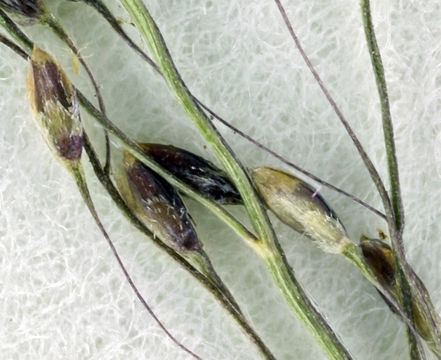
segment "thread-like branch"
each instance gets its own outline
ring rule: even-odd
[[[374,165],[367,154],[358,138],[352,129],[348,122],[325,86],[322,80],[302,47],[283,6],[279,0],[274,0],[282,16],[284,22],[298,50],[310,71],[317,82],[320,88],[347,132],[349,135],[361,157],[381,197],[386,214],[386,218],[394,218],[394,214],[392,208],[389,196],[386,190],[383,182]]]
[[[374,72],[380,101],[382,117],[383,129],[390,186],[391,200],[395,218],[395,223],[396,235],[392,239],[392,246],[397,267],[399,270],[398,278],[401,291],[401,296],[404,308],[409,317],[413,319],[413,313],[411,301],[411,287],[417,295],[424,308],[426,314],[429,319],[429,323],[435,342],[441,351],[441,339],[438,326],[435,321],[435,317],[429,304],[430,301],[426,301],[426,290],[421,287],[419,281],[415,278],[414,273],[404,256],[404,250],[402,242],[402,235],[405,223],[401,192],[400,188],[398,164],[396,153],[393,128],[384,69],[381,57],[380,50],[378,46],[372,21],[369,0],[361,0],[361,8],[365,34],[369,52]],[[410,351],[413,358],[418,359],[418,355],[416,351],[414,342],[410,340]],[[409,279],[410,283],[406,280]]]
[[[141,0],[121,0],[121,2],[132,16],[140,32],[146,41],[170,88],[200,133],[205,139],[225,168],[240,193],[252,224],[259,237],[256,249],[258,253],[264,260],[274,280],[281,290],[290,306],[311,332],[329,358],[334,359],[351,359],[350,355],[326,321],[313,305],[295,278],[292,270],[284,261],[284,255],[268,217],[257,195],[245,170],[229,146],[196,102],[177,71],[161,33],[158,27],[145,6]]]
[[[317,182],[345,196],[369,210],[380,217],[386,219],[384,214],[372,206],[363,201],[357,197],[323,180],[317,176],[295,164],[248,135],[231,124],[208,107],[197,98],[193,96],[194,101],[204,109],[207,113],[227,127],[245,139],[264,151],[286,164],[288,166],[302,173]],[[93,7],[104,17],[119,36],[145,61],[160,75],[163,76],[161,70],[157,64],[127,35],[111,12],[101,0],[85,0],[86,3]]]
[[[379,48],[376,39],[371,17],[369,1],[362,0],[361,5],[362,15],[367,44],[376,81],[380,102],[384,137],[389,178],[391,199],[393,209],[395,217],[395,224],[398,234],[402,234],[404,225],[404,212],[401,195],[399,180],[398,164],[396,156],[394,136],[387,88],[384,71]],[[401,294],[400,296],[405,312],[409,318],[414,319],[411,298],[411,289],[399,264],[399,260],[394,250],[394,257],[398,274],[397,278]],[[415,338],[408,327],[408,337],[410,358],[413,360],[419,360],[421,351],[418,350]],[[401,235],[397,240],[401,242]]]
[[[83,134],[84,146],[96,175],[122,213],[126,216],[135,227],[147,236],[158,246],[176,261],[207,289],[233,318],[262,354],[268,360],[275,360],[274,356],[266,345],[244,317],[234,306],[221,290],[219,287],[209,280],[188,262],[173,250],[163,243],[147,229],[129,209],[113,184],[108,174],[102,169],[97,156],[90,142],[86,133]],[[24,59],[28,60],[28,54],[17,45],[7,38],[0,34],[0,41]],[[15,28],[19,32],[13,32],[15,38],[30,52],[33,48],[33,44],[12,22],[11,30]],[[80,102],[92,113],[100,114],[80,91],[76,89]],[[243,236],[248,236],[253,243],[254,236],[238,224],[236,231]],[[0,20],[2,19],[0,9]],[[0,25],[4,23],[0,21]]]
[[[138,299],[150,315],[164,332],[168,338],[184,351],[196,359],[203,360],[199,356],[189,349],[174,337],[162,323],[152,310],[136,286],[120,257],[113,243],[100,220],[93,203],[87,186],[83,170],[81,165],[77,163],[77,166],[73,166],[70,171],[75,180],[83,199],[102,234],[107,242],[127,281]]]
[[[41,22],[49,27],[59,38],[61,40],[67,44],[79,61],[85,70],[91,82],[95,92],[100,110],[104,114],[106,114],[106,110],[105,105],[100,89],[90,68],[84,59],[82,55],[70,37],[64,29],[59,21],[54,16],[54,15],[47,10],[46,12],[40,19]],[[104,168],[107,174],[110,170],[110,144],[109,137],[106,131],[104,132],[105,138],[105,164]]]
[[[211,281],[173,249],[169,247],[165,244],[148,229],[145,226],[133,213],[128,207],[120,195],[109,176],[102,169],[95,151],[92,146],[86,134],[84,137],[84,147],[87,153],[95,174],[114,202],[129,221],[134,226],[151,240],[162,250],[170,256],[185,270],[197,280],[203,286],[209,291],[226,311],[231,315],[251,341],[255,344],[266,360],[275,360],[275,358],[267,346],[251,326],[242,314],[238,305],[232,302],[230,298],[226,296],[225,291],[215,284],[215,282]]]

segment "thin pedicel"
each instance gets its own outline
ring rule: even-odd
[[[198,99],[192,95],[194,101],[202,107],[208,114],[239,135],[259,148],[291,167],[309,177],[313,180],[349,198],[384,219],[387,217],[380,211],[353,195],[323,180],[317,176],[295,164],[277,153],[237,128],[221,117]],[[95,8],[108,22],[111,26],[126,43],[161,76],[163,75],[159,67],[126,33],[122,28],[117,20],[106,6],[101,0],[68,0],[74,2],[83,2]]]
[[[264,357],[269,360],[275,360],[275,358],[269,349],[241,313],[236,310],[232,305],[223,292],[176,252],[157,239],[133,214],[124,202],[108,175],[102,169],[95,152],[85,132],[83,135],[84,146],[97,177],[108,192],[114,202],[134,226],[150,238],[158,246],[165,251],[187,271],[199,281],[207,290],[213,294],[220,303],[229,313],[239,325],[243,331],[257,347]],[[105,118],[79,90],[76,91],[80,102],[86,110],[111,132],[115,134],[117,138],[126,139],[128,148],[137,149],[136,144],[129,140]],[[233,218],[219,207],[210,206],[210,201],[204,202],[203,198],[196,196],[191,192],[185,192],[202,202],[219,216],[241,236],[247,238],[249,237],[252,243],[255,239],[253,235],[239,223],[235,223]],[[28,50],[32,49],[33,44],[15,25],[0,9],[0,16],[1,24]],[[22,49],[0,34],[0,41],[9,47],[25,60],[29,57]],[[139,156],[146,161],[147,157]],[[173,184],[177,186],[178,182]],[[168,177],[169,180],[173,178]]]
[[[100,220],[90,196],[81,162],[83,143],[83,131],[80,119],[79,107],[76,92],[69,80],[60,67],[48,54],[35,46],[28,63],[27,80],[28,97],[33,117],[41,132],[47,144],[57,158],[65,167],[74,178],[81,194],[95,221],[111,249],[129,284],[144,307],[173,342],[196,359],[202,359],[178,341],[164,326],[156,316],[140,293],[126,269],[105,229]]]
[[[105,113],[106,109],[102,95],[98,85],[91,70],[85,61],[79,50],[58,20],[50,11],[43,0],[0,0],[0,8],[2,8],[32,21],[30,23],[38,22],[49,27],[62,41],[66,43],[80,62],[85,70],[91,82],[95,92],[101,112]],[[110,170],[110,144],[107,132],[105,132],[106,151],[105,170],[108,174]]]

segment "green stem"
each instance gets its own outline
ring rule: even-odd
[[[432,336],[437,344],[439,352],[441,349],[441,339],[439,326],[435,320],[437,317],[430,305],[431,302],[426,290],[421,287],[405,257],[402,242],[402,236],[404,225],[404,212],[401,195],[399,180],[398,161],[397,163],[393,129],[384,70],[372,22],[369,0],[361,0],[361,4],[363,23],[368,47],[375,76],[381,107],[383,128],[390,184],[391,202],[394,217],[388,220],[396,266],[398,270],[398,283],[401,294],[400,299],[409,318],[413,319],[411,300],[412,291],[416,294],[423,306],[424,311],[429,321]],[[415,343],[411,336],[408,336],[412,359],[418,359],[415,349]],[[393,220],[395,224],[391,224]]]
[[[390,186],[391,201],[395,220],[396,228],[402,232],[404,225],[404,213],[401,194],[399,179],[398,163],[396,155],[393,126],[386,82],[385,75],[379,48],[376,39],[371,17],[369,0],[361,0],[362,14],[365,33],[370,56],[375,76],[380,102],[387,163]]]
[[[277,256],[275,252],[273,252],[264,257],[265,263],[276,284],[280,289],[285,299],[293,311],[300,319],[306,327],[312,334],[323,350],[329,359],[351,359],[350,354],[343,348],[336,345],[336,341],[339,341],[336,335],[319,312],[315,308],[294,276],[292,270],[284,257]]]
[[[0,24],[14,40],[18,42],[24,49],[28,53],[32,52],[33,47],[33,43],[16,25],[6,14],[3,10],[0,9]]]
[[[424,351],[413,322],[413,317],[409,317],[408,313],[404,310],[396,300],[396,295],[392,293],[389,289],[384,288],[380,283],[365,261],[359,249],[352,243],[348,243],[342,253],[342,254],[358,268],[366,279],[372,283],[375,287],[387,300],[395,309],[400,315],[404,322],[406,323],[408,331],[414,342],[414,354],[411,350],[409,355],[414,356],[415,354],[419,357],[425,359]]]
[[[200,249],[199,251],[191,253],[188,256],[191,260],[197,264],[201,272],[221,291],[238,313],[242,314],[240,307],[234,297],[229,290],[217,273],[214,268],[212,264],[210,259],[203,249]]]
[[[254,244],[254,248],[263,258],[276,282],[296,313],[318,341],[327,355],[332,359],[347,359],[351,358],[348,352],[341,343],[330,327],[308,299],[295,278],[291,268],[287,264],[283,253],[270,222],[245,170],[229,147],[197,103],[182,80],[173,62],[159,29],[141,0],[120,0],[131,15],[148,45],[162,73],[170,88],[193,122],[219,159],[234,182],[243,200],[253,227],[258,235],[258,242]],[[290,295],[287,299],[288,292]]]
[[[238,324],[247,337],[254,343],[265,359],[270,360],[275,360],[275,358],[263,341],[255,331],[249,324],[245,317],[235,308],[230,299],[211,281],[174,250],[166,245],[161,241],[148,229],[141,222],[132,212],[128,207],[120,195],[107,173],[102,169],[95,151],[92,146],[88,138],[87,134],[84,134],[84,146],[96,176],[104,187],[120,210],[133,225],[157,245],[160,249],[164,251],[170,256],[211,293],[220,304],[232,317]]]
[[[243,331],[256,346],[262,354],[268,360],[275,360],[274,356],[259,336],[249,324],[245,317],[233,307],[231,303],[219,289],[210,281],[196,269],[172,249],[165,245],[150,232],[129,209],[119,194],[109,177],[109,174],[102,169],[97,156],[90,143],[86,133],[83,134],[84,147],[97,177],[101,183],[106,189],[114,202],[135,227],[149,237],[157,245],[165,251],[197,280],[218,300],[221,305],[233,318],[239,325]],[[0,9],[0,25],[8,23],[6,28],[11,30],[12,35],[26,48],[28,52],[32,51],[33,44]],[[0,41],[10,48],[26,61],[28,54],[18,46],[5,37],[0,34]],[[248,237],[250,242],[254,242],[254,236],[246,230],[247,229],[237,222],[234,226],[238,233]],[[77,90],[82,99],[82,103],[89,111],[99,113],[87,99]],[[224,218],[229,218],[226,214]],[[6,16],[4,19],[3,14]]]
[[[305,175],[318,183],[327,187],[345,196],[369,210],[380,217],[386,220],[386,216],[378,210],[355,196],[322,179],[308,171],[288,160],[282,156],[256,140],[231,124],[212,110],[197,98],[192,95],[196,103],[211,116],[240,136],[284,163],[294,169]],[[161,76],[163,77],[161,70],[155,62],[138,46],[134,42],[126,33],[122,28],[117,20],[106,6],[101,0],[85,0],[83,1],[96,9],[106,20],[114,30],[127,44],[131,48],[145,61]]]
[[[107,242],[121,269],[122,270],[127,281],[144,307],[165,333],[176,345],[196,359],[202,360],[199,356],[186,347],[173,336],[156,316],[139,291],[133,281],[121,259],[112,241],[106,231],[100,220],[90,196],[90,195],[85,178],[83,169],[80,162],[75,162],[74,164],[70,163],[67,167],[70,171],[76,182],[78,188],[91,214]]]

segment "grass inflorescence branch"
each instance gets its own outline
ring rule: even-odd
[[[396,153],[393,127],[385,75],[380,52],[376,39],[375,32],[373,27],[369,0],[362,0],[361,5],[364,28],[370,56],[375,77],[380,101],[384,138],[390,185],[391,200],[394,213],[395,226],[396,232],[392,237],[392,242],[396,264],[399,269],[399,284],[401,288],[402,300],[404,308],[409,316],[413,318],[413,312],[410,299],[412,295],[412,291],[417,294],[424,308],[432,333],[433,341],[437,348],[437,352],[441,352],[441,339],[439,327],[435,320],[437,316],[434,310],[429,296],[426,290],[420,284],[413,271],[404,256],[403,239],[403,232],[405,223],[404,210],[400,187],[398,164]],[[410,351],[412,359],[418,359],[419,357],[412,339],[410,339]]]
[[[383,110],[386,124],[384,128],[386,132],[385,137],[387,147],[393,142],[393,147],[389,149],[390,156],[389,161],[390,177],[393,184],[391,185],[395,198],[393,204],[391,199],[378,172],[364,149],[362,145],[329,92],[306,54],[297,37],[285,10],[280,0],[274,0],[282,16],[282,18],[295,44],[307,66],[313,75],[323,93],[334,110],[352,140],[360,155],[376,187],[384,205],[390,235],[394,249],[394,253],[397,258],[398,269],[402,268],[406,277],[410,281],[403,285],[401,290],[405,292],[405,297],[410,297],[410,293],[406,291],[406,286],[410,286],[411,290],[416,292],[428,315],[435,342],[440,343],[439,331],[435,321],[436,315],[432,306],[430,306],[430,299],[427,293],[420,285],[416,279],[413,271],[407,261],[404,254],[404,250],[401,243],[402,235],[402,224],[400,229],[396,225],[401,223],[401,218],[404,222],[404,218],[399,188],[398,167],[396,160],[392,128],[390,120],[390,111],[388,111],[388,103],[382,98]],[[368,38],[368,43],[370,50],[376,53],[376,59],[377,65],[374,65],[374,70],[379,73],[375,75],[380,81],[380,96],[387,94],[382,67],[378,67],[379,52],[378,47],[372,48],[373,44],[374,34],[372,26],[370,26]],[[365,18],[369,12],[369,9],[365,7],[367,3],[362,1],[362,12]],[[411,347],[414,355],[416,347],[414,342]],[[399,269],[399,277],[403,280]]]
[[[0,34],[0,41],[24,59],[35,49],[34,44],[3,11],[29,19],[30,24],[39,23],[52,29],[59,38],[67,44],[84,68],[93,85],[98,103],[98,109],[62,75],[60,84],[67,94],[76,92],[80,104],[104,130],[106,141],[105,161],[101,162],[88,135],[72,116],[63,123],[55,122],[64,130],[58,133],[47,129],[42,131],[50,148],[73,175],[85,202],[112,251],[128,282],[143,305],[155,319],[170,339],[195,359],[200,357],[176,340],[154,315],[133,282],[98,216],[90,196],[81,162],[81,148],[85,150],[95,175],[121,212],[135,227],[169,255],[204,287],[233,318],[266,359],[275,360],[274,355],[248,322],[233,295],[217,273],[197,234],[193,221],[181,195],[189,196],[217,216],[261,257],[273,279],[291,308],[315,338],[325,354],[333,360],[352,359],[350,354],[298,282],[281,246],[267,214],[268,209],[284,223],[313,241],[325,252],[342,255],[356,266],[364,277],[373,284],[393,312],[399,315],[407,326],[410,359],[414,360],[427,359],[422,345],[423,339],[432,352],[441,360],[441,320],[423,283],[406,260],[403,244],[405,219],[391,114],[383,65],[372,22],[369,0],[361,0],[363,24],[380,100],[389,184],[388,190],[368,154],[304,51],[280,0],[274,0],[291,37],[310,71],[357,149],[383,202],[384,213],[349,193],[321,179],[283,157],[223,119],[191,93],[179,74],[159,28],[142,0],[119,0],[129,13],[152,54],[152,58],[134,42],[102,0],[70,0],[90,5],[99,12],[121,38],[165,80],[171,90],[226,171],[213,167],[202,158],[171,145],[138,142],[124,133],[107,116],[103,98],[93,74],[76,46],[57,19],[45,5],[46,0],[0,0],[0,24],[13,40]],[[345,227],[317,189],[283,170],[262,166],[252,169],[245,167],[215,126],[215,120],[300,173],[360,204],[387,222],[391,247],[387,242],[387,236],[378,230],[379,239],[371,239],[362,235],[359,244],[351,240]],[[252,227],[248,228],[227,210],[224,205],[244,205]],[[224,177],[219,183],[233,196],[227,200],[218,200],[219,190],[205,193],[196,182],[205,186],[219,182],[217,176]],[[41,121],[42,106],[37,94],[28,88],[35,101],[31,108],[38,125],[45,124],[54,127],[51,121]],[[117,157],[111,157],[109,135],[122,145],[123,161],[116,167]],[[67,108],[79,117],[78,102],[69,100],[61,112],[55,105],[55,116],[63,117]],[[49,98],[61,90],[53,86],[46,103],[52,117],[54,108]],[[190,168],[205,174],[196,180]],[[59,135],[69,135],[51,143]],[[43,74],[37,66],[35,76]],[[78,148],[80,134],[82,142]]]
[[[258,236],[258,252],[262,257],[275,281],[293,310],[311,332],[329,358],[334,359],[352,359],[350,355],[323,317],[316,309],[297,281],[291,268],[287,262],[268,217],[245,170],[231,149],[196,102],[181,78],[175,66],[159,29],[142,1],[136,0],[120,0],[130,14],[138,27],[160,68],[170,88],[200,133],[211,147],[218,158],[224,166],[240,193],[252,224]]]
[[[248,141],[288,166],[305,175],[320,184],[329,188],[359,204],[383,219],[387,218],[382,212],[350,193],[326,181],[297,165],[269,148],[236,127],[212,110],[206,105],[193,95],[192,95],[195,102],[214,119],[218,121]],[[100,0],[84,0],[84,2],[96,9],[106,20],[115,31],[128,45],[132,49],[160,75],[163,76],[160,68],[127,34],[123,29],[118,21],[104,3]]]
[[[264,357],[269,360],[275,359],[271,352],[259,336],[241,313],[237,304],[212,267],[206,255],[204,266],[207,275],[204,275],[180,255],[160,241],[154,234],[143,225],[127,206],[117,190],[105,169],[101,167],[97,156],[88,138],[87,134],[84,133],[84,146],[93,167],[95,174],[119,208],[130,221],[136,227],[156,243],[161,248],[165,251],[186,270],[193,276],[210,292],[211,292],[220,303],[230,314],[246,334],[257,347]],[[3,13],[5,21],[0,24],[7,24],[6,29],[30,52],[33,47],[32,41]],[[107,117],[94,107],[90,101],[78,90],[76,90],[80,103],[93,115],[104,122],[104,129],[107,119]],[[241,224],[236,221],[227,213],[219,207],[217,207],[224,217],[232,226],[238,232],[254,241],[254,236],[245,229]],[[27,52],[23,50],[17,45],[2,35],[0,35],[0,41],[9,47],[19,55],[26,60],[28,56]],[[110,126],[110,129],[124,138],[123,134],[115,127]],[[137,147],[136,143],[131,141],[125,146],[132,146]],[[112,243],[108,243],[114,251],[118,255]],[[147,158],[144,153],[141,157]],[[124,274],[128,273],[123,268]],[[192,194],[197,194],[193,190]],[[134,282],[129,281],[130,285]],[[213,276],[213,280],[209,279]]]

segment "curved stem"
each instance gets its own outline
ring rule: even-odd
[[[49,27],[61,40],[67,44],[82,65],[86,72],[91,82],[95,92],[100,110],[104,114],[106,114],[106,110],[104,101],[101,92],[97,83],[91,70],[85,61],[79,50],[75,45],[70,37],[64,29],[60,23],[54,16],[53,14],[46,10],[46,12],[40,19],[41,22]],[[110,143],[108,135],[105,130],[105,164],[104,169],[107,174],[110,170]]]
[[[415,341],[415,346],[417,351],[416,355],[424,360],[426,359],[423,347],[417,333],[412,320],[410,320],[414,318],[409,318],[407,313],[399,304],[395,299],[393,294],[388,290],[383,287],[379,282],[376,277],[371,270],[364,260],[358,248],[351,242],[342,253],[342,254],[358,268],[366,279],[370,281],[375,287],[387,300],[400,315],[403,320],[406,324],[409,332],[411,333],[412,337]],[[412,356],[416,354],[414,353]]]
[[[194,101],[199,105],[212,117],[254,145],[281,161],[290,167],[302,173],[313,180],[345,196],[369,210],[380,217],[386,219],[384,214],[372,206],[363,201],[357,197],[330,183],[324,180],[295,164],[256,140],[231,124],[209,108],[197,98],[193,96]],[[160,68],[125,32],[110,11],[101,0],[86,0],[85,2],[96,9],[108,22],[118,35],[145,61],[160,75],[163,76]]]
[[[121,259],[113,243],[100,220],[90,196],[90,194],[86,182],[83,169],[79,162],[76,164],[68,167],[77,184],[79,190],[83,198],[83,199],[96,223],[107,242],[122,271],[126,279],[136,296],[150,315],[164,332],[170,340],[172,340],[176,345],[196,359],[202,360],[199,356],[185,346],[174,337],[162,323],[155,314],[137,288]]]
[[[293,301],[297,304],[293,309],[318,341],[325,353],[332,359],[347,359],[352,358],[332,330],[326,323],[325,319],[321,316],[308,299],[295,278],[291,268],[283,261],[284,257],[272,226],[244,168],[238,160],[228,145],[196,102],[178,73],[159,29],[145,6],[141,0],[121,0],[121,2],[132,16],[159,66],[170,88],[193,122],[224,166],[240,193],[252,224],[258,235],[257,249],[266,262],[269,269],[276,281],[283,293],[285,289],[291,293]],[[282,267],[281,270],[286,272],[290,276],[277,277],[276,269],[269,266],[277,259],[277,265]]]
[[[404,220],[404,211],[400,187],[398,164],[396,153],[393,127],[384,70],[381,57],[380,50],[378,46],[372,21],[369,0],[361,0],[362,18],[369,52],[374,72],[380,101],[385,145],[386,150],[392,208],[393,208],[395,224],[394,225],[396,230],[392,231],[392,246],[396,265],[399,273],[398,278],[401,291],[401,298],[404,308],[409,316],[413,319],[412,312],[412,307],[410,301],[412,289],[418,297],[423,306],[426,315],[429,319],[432,336],[441,353],[441,339],[440,330],[435,320],[436,316],[429,304],[432,301],[426,299],[428,296],[427,291],[421,287],[405,257],[402,241],[402,235],[405,223]],[[415,353],[414,349],[415,347],[414,343],[410,341],[411,352]]]
[[[244,316],[234,306],[222,291],[211,281],[180,255],[161,241],[148,229],[140,221],[127,206],[108,175],[102,169],[96,154],[86,134],[84,136],[84,147],[87,153],[92,166],[97,177],[112,199],[119,209],[134,226],[156,244],[160,249],[164,251],[175,260],[178,264],[198,281],[203,286],[211,293],[220,304],[233,318],[238,324],[247,337],[255,344],[265,359],[270,360],[275,360],[274,356],[264,342],[250,325]]]
[[[189,263],[172,249],[167,246],[154,236],[139,220],[130,210],[122,199],[107,173],[102,169],[97,156],[91,145],[86,133],[83,134],[84,147],[97,177],[101,183],[106,189],[114,202],[135,227],[149,237],[158,246],[165,251],[197,280],[211,293],[212,293],[222,306],[233,318],[238,324],[244,332],[257,347],[266,360],[275,360],[274,356],[256,332],[249,324],[245,317],[233,307],[231,303],[217,287]],[[26,60],[28,57],[27,53],[18,46],[8,39],[0,34],[0,41]],[[19,32],[12,31],[13,33],[29,52],[32,51],[33,45],[31,41],[11,22]],[[239,223],[234,226],[243,236],[247,236],[253,242],[254,236]],[[89,111],[93,109],[96,113],[100,112],[77,90],[83,101],[83,106],[88,107]],[[3,25],[2,11],[0,9],[0,24]],[[229,218],[226,214],[224,218]]]
[[[197,263],[200,270],[224,295],[235,309],[238,313],[242,314],[241,309],[234,297],[229,290],[217,273],[214,268],[212,264],[210,259],[203,249],[198,250],[200,251],[188,255],[196,263]]]

